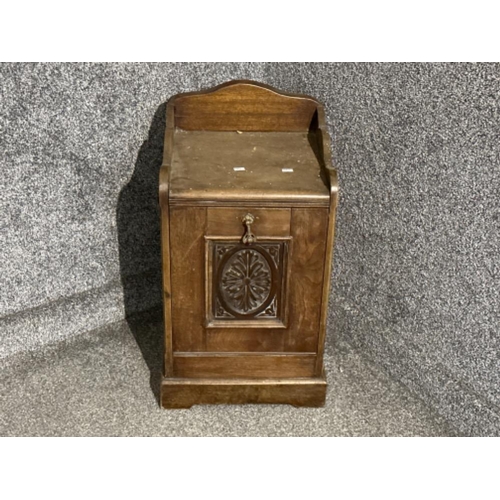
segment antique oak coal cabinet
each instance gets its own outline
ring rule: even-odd
[[[165,335],[164,374],[160,400],[165,408],[187,408],[195,404],[228,403],[287,403],[298,406],[319,406],[324,403],[326,391],[323,358],[337,197],[337,175],[331,164],[329,142],[322,105],[311,97],[284,93],[265,85],[249,81],[233,81],[205,91],[177,95],[168,101],[164,156],[160,177]]]

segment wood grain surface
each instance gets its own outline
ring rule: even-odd
[[[248,81],[235,81],[204,91],[182,95],[175,97],[175,116],[176,126],[185,130],[254,131],[299,131],[308,129],[317,107],[317,103],[312,97],[284,93],[266,85]]]
[[[244,234],[244,226],[241,220],[245,214],[250,213],[255,217],[255,221],[252,226],[253,230],[258,238],[265,237],[276,237],[289,236],[290,232],[290,228],[291,208],[259,208],[246,206],[242,205],[237,207],[229,207],[225,208],[217,207],[213,207],[207,208],[207,236],[229,236],[238,239]]]
[[[161,403],[164,408],[176,409],[189,408],[196,404],[288,404],[299,407],[318,407],[323,406],[325,402],[327,385],[325,379],[320,377],[305,379],[242,379],[238,380],[165,378],[162,382],[161,393]]]
[[[204,320],[205,307],[204,303],[205,277],[204,267],[205,249],[205,231],[206,209],[198,207],[170,207],[170,214],[171,258],[173,351],[201,351],[205,349]]]
[[[175,134],[170,181],[170,198],[172,203],[230,202],[241,204],[258,201],[264,203],[269,201],[286,203],[287,206],[312,204],[327,207],[329,203],[329,191],[321,174],[321,167],[315,152],[311,145],[308,132],[275,132],[271,133],[257,132],[227,132],[201,131],[189,132],[177,130]]]
[[[300,377],[310,377],[314,375],[316,357],[315,353],[305,354],[255,353],[240,354],[228,353],[221,354],[207,353],[178,353],[174,354],[174,375],[179,377],[238,378],[262,378],[275,377],[279,378]]]

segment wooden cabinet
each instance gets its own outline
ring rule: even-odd
[[[165,351],[161,404],[167,408],[184,408],[203,403],[288,403],[299,406],[318,406],[324,403],[326,388],[323,360],[337,193],[336,171],[332,167],[322,105],[311,97],[286,94],[256,82],[234,81],[206,91],[175,96],[168,102],[164,160],[160,175],[165,327]]]

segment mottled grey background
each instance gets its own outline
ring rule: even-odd
[[[229,63],[221,64],[9,64],[0,65],[0,145],[1,149],[0,232],[0,358],[91,330],[138,311],[154,308],[161,301],[157,180],[164,125],[164,103],[172,94],[211,86],[233,78],[251,78],[286,90],[312,94],[325,104],[333,138],[333,155],[339,172],[341,192],[329,328],[328,349],[334,348],[336,337],[342,337],[385,368],[395,378],[404,383],[466,435],[500,435],[500,233],[500,64],[361,64]]]

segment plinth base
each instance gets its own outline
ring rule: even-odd
[[[163,378],[161,390],[161,403],[164,408],[173,409],[185,409],[197,404],[288,404],[298,407],[319,407],[324,405],[325,401],[327,384],[325,378],[272,379],[209,379]]]

